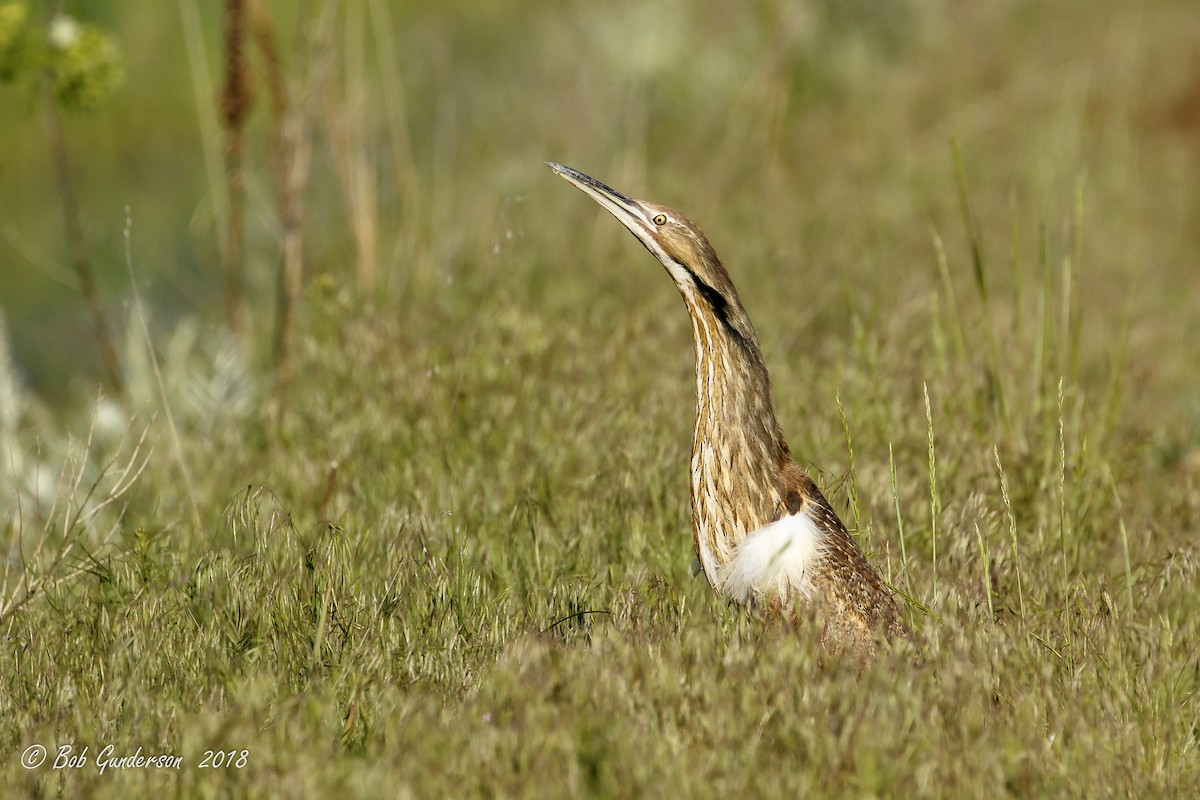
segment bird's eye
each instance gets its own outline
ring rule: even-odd
[[[652,220],[654,224],[660,226],[666,224],[667,220],[667,216],[661,213],[654,216]]]

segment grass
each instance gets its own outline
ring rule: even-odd
[[[129,399],[96,401],[93,380],[47,389],[53,366],[31,366],[30,316],[9,315],[16,359],[0,348],[0,529],[4,532],[0,675],[0,777],[27,796],[397,796],[1194,796],[1200,788],[1198,561],[1200,402],[1194,374],[1200,347],[1184,334],[1196,320],[1200,133],[1171,111],[1200,78],[1184,69],[1198,20],[1183,0],[1142,9],[1125,4],[889,4],[886,24],[859,3],[794,17],[788,3],[690,13],[680,4],[500,4],[485,13],[454,2],[439,14],[392,4],[395,49],[375,41],[380,3],[340,29],[327,86],[325,113],[335,112],[348,73],[381,99],[349,112],[315,149],[306,231],[309,272],[287,385],[270,380],[271,176],[252,171],[247,186],[248,332],[238,341],[215,328],[222,288],[196,289],[183,316],[177,292],[218,274],[214,177],[198,155],[169,194],[140,187],[107,155],[136,122],[98,119],[81,205],[93,212],[95,262],[138,286],[122,359]],[[728,605],[692,576],[686,468],[694,390],[688,320],[666,276],[625,232],[540,166],[547,157],[573,164],[625,191],[682,208],[706,230],[729,266],[760,334],[788,438],[901,597],[923,659],[887,650],[865,667],[820,651],[813,623],[769,624]],[[216,63],[214,14],[184,5],[189,42],[158,75],[180,93],[163,125],[191,133],[195,153],[215,144],[196,132],[189,63]],[[118,754],[176,753],[186,759],[179,771],[96,769],[107,744]],[[87,767],[22,769],[20,755],[32,745],[88,747]],[[37,189],[23,202],[0,198],[40,248]],[[205,750],[248,751],[244,767],[199,768]],[[337,176],[366,164],[378,178],[369,190]],[[130,107],[152,100],[131,63]],[[149,142],[132,163],[165,170]],[[379,268],[372,291],[356,282],[366,262]],[[642,41],[630,25],[668,26]],[[134,44],[141,22],[115,21]]]

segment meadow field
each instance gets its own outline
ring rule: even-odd
[[[43,74],[8,80],[4,1],[0,5],[0,782],[9,797],[1200,797],[1200,17],[1194,1],[954,0],[397,2],[360,0],[249,4],[242,169],[229,190],[224,3],[147,4],[63,3],[64,10],[108,35],[120,55],[120,79],[94,108],[54,112]],[[867,664],[821,649],[813,621],[773,622],[726,603],[693,574],[687,469],[695,394],[690,322],[664,270],[615,221],[542,164],[567,163],[629,194],[677,207],[703,227],[728,267],[759,333],[789,443],[893,589],[921,653],[887,645]],[[118,359],[110,376],[72,260],[88,259]],[[55,123],[69,156],[82,248],[72,251],[53,148]],[[48,36],[45,4],[28,4],[26,35]],[[181,759],[164,767],[109,763],[135,754]],[[227,287],[232,262],[242,277],[233,312]],[[291,318],[281,327],[280,300],[291,287]]]

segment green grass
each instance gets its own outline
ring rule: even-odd
[[[37,363],[38,322],[7,307],[21,297],[78,309],[77,296],[24,277],[3,295],[18,365],[0,348],[0,523],[4,544],[0,669],[0,781],[27,796],[688,796],[1191,797],[1200,791],[1200,552],[1200,390],[1197,385],[1200,132],[1172,111],[1200,79],[1188,60],[1200,23],[1190,4],[958,3],[819,4],[802,18],[779,2],[738,14],[722,4],[532,4],[391,7],[395,52],[338,28],[327,111],[355,73],[379,100],[351,115],[353,151],[379,177],[375,195],[350,198],[323,137],[315,150],[307,233],[309,275],[290,384],[273,385],[268,364],[274,233],[266,153],[250,177],[248,335],[238,342],[219,331],[214,211],[182,43],[160,73],[172,97],[156,97],[138,65],[143,22],[113,21],[128,39],[130,95],[90,120],[97,143],[81,160],[92,247],[110,296],[126,297],[129,270],[150,286],[121,320],[129,400],[98,402],[90,377],[48,388],[68,368]],[[540,164],[561,159],[628,192],[679,207],[705,229],[730,268],[761,338],[789,440],[898,593],[924,658],[887,650],[866,666],[820,651],[813,623],[769,624],[728,605],[693,577],[686,467],[694,401],[690,325],[668,277],[619,226]],[[177,108],[161,122],[196,154],[184,179],[147,186],[136,176],[165,168],[159,144],[138,144],[139,101]],[[46,254],[56,253],[53,192],[18,198],[4,187],[3,207]],[[179,771],[97,770],[95,758],[104,746],[184,756]],[[361,291],[350,206],[378,226],[379,287]],[[19,756],[32,744],[88,746],[91,763],[80,770],[22,769]],[[199,769],[204,750],[248,750],[244,768]],[[71,371],[95,370],[86,337],[78,336]],[[216,64],[216,15],[204,11],[210,63]],[[34,141],[31,130],[9,124],[0,141]],[[126,201],[133,214],[128,257],[121,242]],[[174,6],[165,3],[164,25],[183,41]]]

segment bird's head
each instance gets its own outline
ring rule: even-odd
[[[753,338],[753,333],[731,280],[705,235],[684,215],[663,205],[631,198],[576,170],[556,162],[546,162],[551,169],[595,200],[621,222],[663,265],[689,303],[708,307],[740,336]]]

